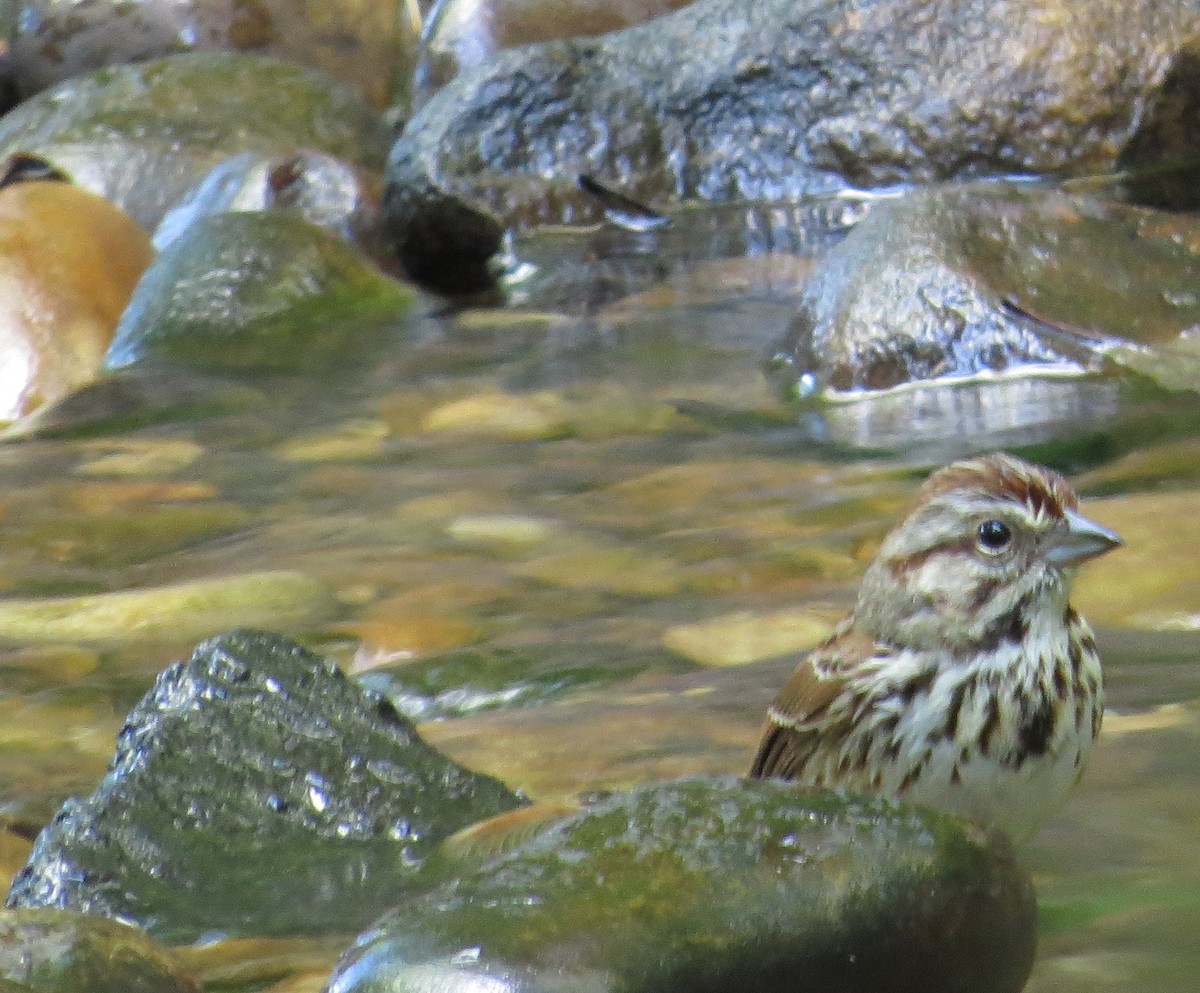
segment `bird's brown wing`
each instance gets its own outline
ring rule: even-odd
[[[815,751],[846,733],[849,715],[845,707],[838,707],[839,713],[831,713],[831,707],[846,690],[847,677],[866,661],[879,654],[880,648],[874,640],[844,622],[826,642],[812,651],[797,667],[768,710],[756,754],[750,768],[750,777],[791,779],[798,777]]]

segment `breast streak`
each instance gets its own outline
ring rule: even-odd
[[[1059,624],[1061,637],[1048,637],[1050,629],[1034,624],[1024,642],[1002,646],[1001,650],[969,664],[945,664],[928,690],[927,706],[909,707],[896,722],[892,757],[882,754],[884,736],[874,735],[873,751],[883,767],[882,781],[875,788],[915,802],[985,820],[1021,836],[1055,810],[1078,777],[1091,746],[1091,706],[1084,707],[1083,721],[1076,720],[1076,686],[1068,684],[1066,701],[1056,702],[1055,655],[1066,658],[1067,637]],[[895,719],[885,700],[873,706],[874,724]],[[1030,650],[1037,643],[1046,657]]]

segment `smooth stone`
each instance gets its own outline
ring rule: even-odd
[[[97,195],[64,182],[33,181],[16,183],[0,189],[0,282],[4,287],[0,309],[0,421],[21,418],[67,396],[95,378],[122,313],[138,281],[154,254],[148,235],[132,218]]]
[[[1031,970],[1036,936],[1036,910],[1032,885],[1003,837],[915,808],[798,790],[790,784],[721,778],[673,781],[613,796],[550,824],[513,850],[472,867],[455,856],[455,881],[402,904],[358,940],[333,973],[328,993],[465,993],[469,990],[532,993],[667,993],[753,989],[761,993],[939,991],[1018,993]]]
[[[764,613],[745,611],[692,624],[675,626],[664,632],[663,643],[667,648],[702,665],[739,666],[812,648],[828,636],[833,628],[828,618],[815,615],[811,610],[796,608]]]
[[[1105,357],[1133,350],[1144,354],[1143,365],[1162,348],[1186,347],[1188,330],[1200,321],[1200,299],[1193,290],[1200,275],[1200,224],[1190,217],[1105,202],[1049,188],[990,183],[934,186],[878,202],[847,238],[817,261],[781,355],[801,394],[819,392],[836,397],[908,386],[916,382],[1019,375],[1063,375],[1097,368]],[[1191,386],[1200,388],[1194,359]],[[1163,361],[1179,377],[1179,362]]]
[[[256,0],[232,4],[224,0],[101,0],[12,0],[4,6],[14,8],[11,25],[0,22],[10,47],[8,58],[17,89],[26,97],[63,80],[105,67],[114,67],[183,52],[246,52],[277,57],[324,71],[356,87],[377,106],[386,106],[401,74],[412,71],[417,29],[403,0],[300,0]]]
[[[86,507],[72,513],[73,498],[64,506],[58,505],[24,520],[14,520],[6,525],[5,547],[10,553],[18,549],[36,559],[45,556],[51,549],[55,564],[86,568],[109,568],[141,564],[244,529],[253,521],[253,516],[242,506],[222,501],[205,501],[189,505],[168,503],[124,504],[102,513]],[[78,481],[73,480],[69,489],[77,493]]]
[[[236,152],[251,151],[275,155],[304,147],[371,168],[382,166],[388,134],[380,117],[357,93],[317,72],[261,56],[210,52],[176,55],[71,78],[29,99],[0,120],[0,157],[20,150],[44,158],[85,188],[119,205],[148,230],[154,230],[164,214],[218,163]]]
[[[476,514],[457,517],[446,526],[446,533],[457,542],[468,546],[514,552],[523,551],[543,545],[554,536],[556,528],[554,523],[540,518],[516,514]]]
[[[530,395],[518,395],[503,393],[482,393],[447,402],[428,412],[421,422],[421,429],[430,432],[450,432],[506,440],[532,440],[559,437],[567,430],[568,416],[565,403],[557,394],[547,391]]]
[[[360,620],[348,623],[344,626],[359,642],[354,658],[353,671],[357,673],[372,670],[392,662],[422,658],[482,640],[485,630],[482,626],[461,618],[446,616],[423,616],[409,613],[388,619]],[[403,708],[398,708],[408,716],[414,717]]]
[[[595,544],[583,537],[572,536],[571,540],[560,541],[546,553],[514,565],[511,571],[515,575],[571,590],[584,590],[639,597],[663,597],[677,593],[689,585],[690,577],[686,566],[671,558],[646,552],[637,547]]]
[[[295,571],[270,571],[232,575],[154,588],[76,597],[0,600],[0,640],[15,642],[77,642],[82,644],[154,640],[182,640],[208,636],[231,624],[289,627],[322,618],[331,612],[334,598],[322,582]]]
[[[200,983],[182,967],[169,950],[135,927],[98,917],[53,910],[22,910],[0,910],[0,982],[23,984],[14,988],[40,993],[200,993]],[[8,987],[0,984],[0,993],[9,993]]]
[[[360,418],[337,425],[332,429],[317,434],[296,436],[276,449],[276,456],[287,462],[334,462],[367,460],[383,455],[385,443],[391,433],[383,420]]]
[[[578,176],[588,175],[659,208],[677,201],[778,201],[851,188],[866,189],[988,175],[1097,175],[1121,168],[1127,155],[1141,163],[1197,157],[1190,100],[1169,97],[1195,86],[1195,60],[1189,47],[1198,8],[1195,0],[1098,0],[1083,6],[1057,0],[700,0],[683,10],[599,39],[558,41],[501,52],[447,84],[411,120],[390,154],[384,215],[401,260],[414,278],[447,289],[471,289],[493,282],[489,262],[508,231],[539,225],[593,223],[603,217],[603,204],[577,187]],[[1177,140],[1143,142],[1139,126],[1170,135]]]
[[[147,474],[157,475],[162,466],[157,460],[161,454],[165,459],[178,455],[181,461],[187,454],[181,449],[164,452],[153,448],[149,459],[143,461],[138,458],[143,453],[129,452],[113,453],[122,461],[116,462],[120,476],[133,478],[103,479],[88,479],[64,494],[72,509],[85,514],[103,514],[130,507],[140,507],[164,503],[183,504],[217,500],[221,493],[213,483],[198,481],[178,481],[137,478],[142,472],[130,470],[145,469]],[[98,463],[83,463],[90,468]]]
[[[326,154],[303,149],[285,154],[239,152],[217,165],[164,216],[153,235],[154,247],[161,252],[201,217],[232,211],[250,212],[272,210],[294,214],[352,243],[375,258],[380,258],[382,175]]]
[[[144,439],[130,438],[115,440],[105,439],[94,445],[83,446],[106,453],[81,463],[75,470],[76,474],[87,476],[121,476],[128,477],[169,475],[193,464],[205,454],[205,448],[189,439]],[[164,492],[163,496],[170,497],[169,493]]]
[[[8,895],[9,907],[54,907],[137,922],[161,939],[183,944],[217,933],[269,936],[334,934],[362,927],[408,891],[424,887],[421,870],[440,839],[475,821],[520,806],[521,800],[492,778],[471,773],[431,749],[389,703],[349,681],[335,666],[279,636],[237,631],[199,645],[190,660],[170,666],[128,717],[109,771],[90,798],[69,800],[41,834]]]
[[[103,363],[109,371],[149,360],[209,370],[272,369],[322,369],[370,351],[387,332],[387,323],[405,315],[414,300],[411,291],[378,270],[367,258],[339,237],[288,213],[220,213],[198,220],[160,254],[144,275],[126,308]]]

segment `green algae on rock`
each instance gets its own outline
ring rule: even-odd
[[[200,985],[163,946],[135,927],[98,917],[53,910],[0,910],[0,993],[10,993],[5,981],[23,984],[16,988],[42,993],[199,993]]]
[[[322,369],[369,348],[385,330],[388,319],[405,314],[412,302],[412,292],[374,267],[364,255],[338,237],[298,217],[285,214],[231,212],[204,217],[188,227],[147,269],[121,320],[105,360],[106,368],[115,369],[148,359],[209,370],[268,369]]]
[[[0,156],[23,150],[46,159],[84,187],[117,203],[150,231],[169,208],[219,161],[239,151],[279,154],[302,148],[323,152],[366,167],[381,167],[388,134],[381,118],[357,93],[320,73],[262,56],[216,53],[176,55],[69,79],[21,104],[0,121]]]
[[[334,665],[275,635],[235,631],[199,645],[191,659],[169,667],[126,720],[109,772],[89,799],[71,799],[41,834],[8,895],[9,907],[58,907],[140,923],[161,939],[184,943],[212,933],[271,936],[332,934],[362,928],[408,890],[427,887],[421,869],[441,839],[473,822],[520,806],[522,801],[496,780],[467,771],[430,748],[390,704],[350,682]]]
[[[303,149],[283,154],[240,152],[220,162],[164,216],[153,236],[155,248],[162,251],[200,217],[227,212],[276,210],[298,215],[359,247],[382,260],[380,218],[382,175],[326,154]]]
[[[551,824],[510,852],[464,868],[461,851],[453,857],[459,878],[403,904],[359,939],[334,972],[329,993],[464,993],[468,990],[655,993],[753,989],[762,993],[939,991],[1016,992],[1028,976],[1034,951],[1035,911],[1032,887],[1004,839],[927,811],[798,790],[788,784],[728,778],[673,781],[614,796]]]

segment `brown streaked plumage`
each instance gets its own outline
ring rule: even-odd
[[[791,779],[813,786],[885,794],[976,817],[1025,835],[1049,814],[1081,773],[1100,725],[1104,689],[1091,630],[1067,602],[1071,575],[1075,566],[1120,544],[1117,536],[1078,514],[1075,494],[1059,474],[1000,453],[952,464],[930,476],[907,514],[886,538],[864,577],[853,613],[798,666],[769,709],[750,775]]]

